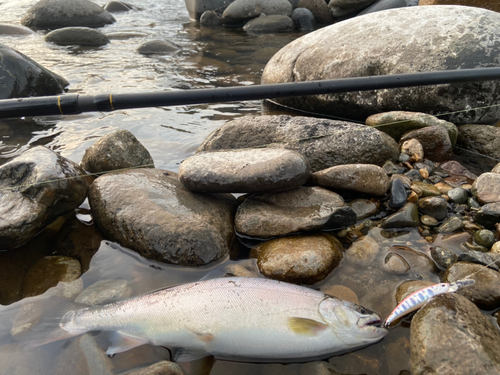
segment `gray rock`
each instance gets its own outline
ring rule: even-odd
[[[459,147],[491,157],[496,159],[500,159],[500,128],[494,126],[478,125],[469,124],[465,125],[459,126],[459,135],[457,143]]]
[[[272,33],[285,33],[292,32],[295,26],[293,20],[289,16],[279,15],[268,15],[266,16],[261,16],[257,18],[251,20],[244,25],[243,30],[249,33],[259,34]]]
[[[262,75],[262,84],[319,80],[425,71],[433,71],[500,66],[500,31],[497,26],[500,21],[500,14],[482,9],[457,6],[433,6],[429,7],[406,7],[374,13],[367,17],[357,17],[329,26],[308,34],[281,49],[267,64]],[[495,81],[489,81],[371,91],[289,98],[274,99],[278,103],[294,108],[350,118],[363,121],[372,114],[397,110],[401,110],[437,114],[459,111],[446,117],[455,124],[476,123],[493,124],[500,118],[500,106],[463,112],[463,108],[475,108],[487,106],[498,101]]]
[[[371,164],[345,164],[331,167],[314,173],[312,177],[314,183],[320,186],[335,189],[339,189],[350,190],[380,196],[384,195],[387,191],[390,185],[389,177],[381,167]]]
[[[446,218],[447,214],[447,202],[444,198],[440,197],[434,197],[430,196],[432,197],[427,197],[419,199],[417,203],[418,209],[420,213],[425,214],[431,216],[440,221]]]
[[[205,11],[211,11],[223,8],[227,6],[235,0],[185,0],[186,7],[189,15],[190,19],[194,21],[200,21],[200,18]]]
[[[448,191],[447,194],[451,201],[455,203],[461,204],[466,203],[468,198],[468,194],[466,190],[460,187],[458,187]]]
[[[95,28],[114,23],[116,21],[110,13],[98,5],[88,0],[74,0],[70,1],[64,0],[40,0],[32,6],[21,20],[21,24],[35,30],[50,30],[67,27],[90,27]]]
[[[500,222],[500,203],[491,203],[483,206],[478,210],[474,219],[475,222],[488,228],[493,228],[496,223]]]
[[[486,229],[482,229],[476,231],[473,238],[475,243],[488,249],[490,249],[495,241],[496,241],[494,233],[491,231]]]
[[[69,45],[92,46],[100,46],[108,44],[110,42],[106,35],[99,31],[88,27],[68,27],[64,28],[58,29],[51,32],[45,36],[45,40],[63,46]]]
[[[416,139],[421,143],[423,148],[425,157],[430,160],[440,162],[448,160],[453,157],[453,146],[449,137],[448,132],[443,126],[430,126],[419,129],[410,131],[404,134],[400,139],[400,143],[410,139]]]
[[[500,202],[500,173],[484,173],[479,176],[473,184],[471,189],[471,193],[477,198],[479,202],[483,204],[494,203]]]
[[[405,187],[403,183],[400,179],[396,178],[392,180],[390,192],[390,198],[388,204],[389,207],[393,209],[398,209],[402,207],[406,203],[407,195]]]
[[[15,248],[25,243],[58,217],[78,207],[85,199],[88,187],[84,171],[77,165],[71,161],[64,158],[43,146],[39,146],[29,150],[0,167],[0,249],[6,250]]]
[[[20,35],[18,36],[25,35],[31,35],[36,33],[32,30],[26,27],[19,25],[10,24],[4,23],[0,23],[0,34],[3,35]]]
[[[221,18],[213,11],[205,11],[201,16],[199,21],[201,26],[211,26],[220,25],[222,22]]]
[[[0,75],[2,78],[2,84],[0,88],[0,99],[17,98],[23,97],[53,95],[62,93],[70,83],[62,77],[46,69],[27,56],[7,46],[0,44]]]
[[[481,313],[479,309],[462,296],[456,294],[446,293],[433,298],[417,312],[412,321],[410,334],[411,344],[411,370],[413,375],[434,374],[470,374],[487,375],[500,373],[500,334],[490,321]],[[451,346],[450,343],[457,343]]]
[[[180,48],[179,46],[172,42],[164,40],[152,40],[142,44],[137,48],[137,52],[144,55],[152,55],[159,54],[157,55],[167,54],[171,54],[178,51]]]
[[[357,15],[360,16],[366,14],[373,13],[385,10],[404,7],[412,6],[416,6],[419,4],[419,0],[380,0],[375,3],[364,10]]]
[[[76,303],[80,303],[92,306],[106,304],[121,299],[125,299],[130,291],[128,283],[126,280],[100,280],[89,286],[78,295],[75,300]]]
[[[268,15],[281,15],[290,16],[292,12],[292,5],[286,0],[236,0],[229,5],[222,14],[223,22],[225,24],[238,24],[243,23],[250,19],[255,18],[262,14]]]
[[[459,230],[463,228],[463,223],[461,219],[457,217],[453,216],[445,220],[437,229],[439,233],[449,233],[454,232]]]
[[[459,289],[456,293],[464,296],[468,299],[476,304],[480,309],[491,310],[500,307],[500,273],[492,269],[479,264],[475,264],[467,262],[457,262],[447,269],[442,278],[443,282],[454,282],[466,278],[472,279],[476,282],[472,285]]]
[[[347,204],[352,208],[356,215],[358,221],[374,215],[378,212],[379,203],[377,204],[371,200],[365,199],[355,199]]]
[[[89,148],[86,150],[81,162],[81,167],[90,172],[95,173],[121,169],[143,167],[154,168],[154,163],[150,154],[134,135],[127,130],[121,129],[112,132],[102,137]]]
[[[196,152],[226,149],[234,149],[265,146],[271,148],[282,148],[294,150],[303,154],[308,160],[313,172],[328,168],[336,165],[349,164],[369,164],[382,165],[388,160],[396,161],[399,154],[397,143],[386,134],[362,125],[347,122],[296,116],[264,116],[254,117],[247,116],[228,122],[211,133]]]
[[[324,0],[300,0],[297,5],[297,8],[305,8],[309,10],[313,15],[317,23],[321,25],[330,24],[333,22],[332,16],[327,4]]]
[[[266,238],[289,234],[295,232],[338,228],[354,224],[356,220],[356,215],[351,207],[345,205],[341,196],[328,190],[318,187],[307,187],[280,193],[256,194],[248,198],[238,207],[235,219],[235,227],[237,232],[251,237]]]
[[[313,31],[316,27],[316,21],[313,14],[309,9],[303,8],[295,8],[292,13],[291,17],[294,22],[296,29],[300,31]]]
[[[341,17],[353,14],[373,4],[377,0],[330,0],[328,5],[331,10],[333,17]]]
[[[442,246],[431,247],[431,255],[433,259],[442,269],[446,269],[458,261],[458,256],[451,250],[446,247]]]
[[[275,239],[261,244],[253,249],[250,256],[257,258],[257,262],[260,272],[266,277],[287,282],[305,285],[312,285],[321,281],[334,269],[338,266],[343,256],[343,248],[341,244],[335,237],[325,234],[320,235],[289,237]]]
[[[410,270],[410,266],[406,260],[401,255],[391,252],[387,254],[384,260],[384,270],[392,274],[406,274]]]
[[[119,1],[109,1],[103,8],[107,11],[111,13],[125,12],[131,10],[135,10],[138,9],[131,4],[125,2]]]
[[[386,229],[393,228],[418,227],[420,223],[419,222],[418,210],[417,206],[413,203],[406,203],[399,211],[395,213],[384,219],[381,226]]]
[[[233,222],[236,199],[228,195],[204,195],[191,193],[183,187],[174,173],[156,169],[136,169],[119,173],[110,173],[97,178],[89,189],[89,201],[96,224],[106,237],[138,252],[145,257],[163,262],[186,266],[196,266],[210,263],[227,255],[234,236]]]
[[[36,296],[42,294],[52,287],[54,287],[60,282],[70,282],[75,280],[81,276],[81,266],[78,260],[73,258],[62,256],[46,256],[37,261],[28,271],[23,280],[22,294],[23,298]]]
[[[495,253],[491,252],[485,252],[470,250],[465,251],[467,252],[462,253],[458,256],[458,260],[463,262],[467,262],[479,264],[486,266],[496,271],[500,270],[499,265],[500,267],[500,254]]]
[[[357,266],[366,267],[370,266],[377,257],[379,253],[380,249],[379,245],[376,240],[370,237],[364,236],[353,242],[351,246],[345,251],[345,257],[346,261],[352,264]]]
[[[188,190],[196,192],[221,193],[240,193],[269,192],[291,190],[299,187],[306,183],[311,175],[307,161],[299,152],[283,149],[262,149],[248,149],[198,153],[184,160],[179,169],[179,179]]]
[[[136,371],[128,372],[127,375],[184,375],[184,373],[179,365],[173,362],[166,361],[162,361],[151,365],[146,368]]]

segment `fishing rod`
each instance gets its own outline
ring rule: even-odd
[[[0,100],[0,118],[57,115],[72,115],[87,112],[107,112],[111,111],[138,108],[200,104],[267,99],[287,97],[341,93],[418,86],[422,86],[477,81],[500,80],[500,66],[491,68],[483,68],[389,75],[337,79],[329,80],[258,85],[208,89],[179,90],[162,92],[86,95],[77,94]]]

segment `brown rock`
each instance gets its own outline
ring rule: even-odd
[[[453,146],[447,130],[443,126],[435,125],[411,131],[403,135],[400,141],[400,144],[411,139],[415,139],[419,141],[423,148],[425,157],[433,161],[437,161],[438,162],[448,160],[453,156]]]
[[[414,139],[410,139],[403,142],[401,146],[401,152],[409,156],[410,156],[410,161],[418,162],[419,161],[423,160],[424,156],[424,151],[422,146],[419,141]]]
[[[357,304],[359,304],[359,300],[355,292],[351,289],[345,286],[341,285],[333,285],[328,287],[322,288],[320,288],[320,291],[331,296],[339,298],[340,300],[347,301]]]
[[[333,21],[332,15],[328,7],[327,3],[323,0],[300,0],[295,8],[304,8],[309,9],[314,16],[318,24],[331,24]]]
[[[493,203],[500,202],[500,174],[496,173],[482,173],[476,180],[473,184],[471,191],[473,195],[477,197],[478,201],[483,204]]]

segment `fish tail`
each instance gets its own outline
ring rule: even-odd
[[[31,347],[38,346],[68,338],[78,335],[80,333],[72,333],[65,330],[61,327],[61,322],[64,316],[69,312],[79,308],[77,305],[63,298],[55,296],[39,296],[37,297],[27,298],[16,303],[0,309],[0,319],[2,323],[0,330],[0,337],[3,343],[11,342],[17,343]],[[8,325],[6,322],[10,322],[10,329]]]

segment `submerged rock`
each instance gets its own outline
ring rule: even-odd
[[[43,67],[27,56],[5,45],[0,44],[0,74],[2,77],[2,84],[0,87],[0,99],[17,98],[23,97],[53,95],[62,93],[69,84],[67,80]]]
[[[26,27],[19,25],[10,24],[4,23],[0,23],[0,34],[3,35],[31,35],[36,33],[32,30]]]
[[[308,163],[304,156],[296,151],[281,149],[261,149],[248,149],[198,153],[184,160],[179,169],[179,179],[188,190],[197,192],[238,193],[268,192],[289,190],[297,188],[306,183],[311,175]]]
[[[418,210],[417,206],[413,203],[408,202],[400,209],[395,213],[386,218],[382,223],[382,228],[388,229],[393,228],[418,227],[420,223],[419,220]]]
[[[178,51],[181,47],[174,43],[166,40],[152,40],[142,44],[137,48],[137,52],[144,55],[166,54],[170,54]]]
[[[196,152],[255,147],[281,148],[294,150],[299,152],[307,158],[313,172],[328,168],[336,165],[349,164],[369,164],[382,165],[388,160],[396,161],[399,155],[398,146],[396,142],[386,134],[362,125],[347,122],[305,117],[277,116],[262,116],[256,117],[246,116],[226,123],[211,133]]]
[[[376,258],[379,253],[380,247],[376,240],[370,237],[364,236],[359,239],[353,243],[345,253],[345,257],[348,262],[358,266],[367,267],[371,265]]]
[[[500,31],[497,26],[500,21],[500,14],[480,8],[453,6],[434,6],[430,7],[407,7],[388,10],[346,20],[310,33],[288,44],[272,57],[266,66],[262,75],[262,84],[335,79],[340,78],[474,68],[495,67],[500,65]],[[345,117],[363,121],[371,114],[400,110],[437,114],[455,112],[447,117],[455,124],[476,123],[493,124],[500,118],[500,108],[496,106],[485,108],[499,100],[495,81],[489,81],[400,88],[394,89],[298,97],[279,98],[274,101],[286,106],[312,112]],[[479,108],[484,108],[463,112],[463,108]]]
[[[88,187],[84,172],[78,165],[43,146],[39,146],[29,150],[0,167],[0,249],[6,250],[15,248],[25,243],[58,217],[78,207],[85,199]]]
[[[58,29],[51,32],[45,36],[45,40],[63,46],[69,45],[92,46],[102,46],[107,44],[110,42],[106,35],[99,31],[92,28],[84,27],[67,27],[65,28]]]
[[[145,257],[163,262],[186,266],[198,266],[213,262],[227,255],[234,237],[233,222],[236,200],[232,195],[204,195],[192,193],[184,188],[174,173],[156,169],[137,169],[124,172],[106,174],[96,179],[89,190],[89,201],[95,221],[106,237],[138,252]]]
[[[76,297],[75,302],[92,306],[96,305],[100,305],[116,301],[116,300],[125,299],[130,291],[128,283],[126,280],[99,280],[85,289]]]
[[[274,279],[304,285],[313,285],[323,280],[334,268],[338,266],[343,256],[343,249],[341,244],[335,237],[325,234],[317,235],[279,238],[261,244],[252,249],[251,256],[257,258],[257,262],[259,269],[264,276]]]
[[[48,30],[69,27],[90,27],[95,28],[114,23],[116,21],[110,13],[98,5],[88,0],[74,0],[70,1],[64,0],[40,0],[32,6],[21,20],[21,24],[35,30]]]
[[[235,227],[237,232],[247,236],[262,238],[267,238],[284,235],[300,231],[307,231],[338,228],[354,224],[356,220],[356,215],[350,206],[345,205],[341,196],[328,190],[318,187],[306,187],[280,193],[256,194],[249,197],[238,207],[235,219]]]
[[[269,15],[267,16],[261,16],[246,23],[243,30],[249,33],[259,34],[272,33],[286,33],[290,32],[294,30],[294,22],[290,17],[282,15]]]
[[[303,8],[297,8],[293,10],[291,17],[294,22],[296,29],[300,31],[313,31],[316,27],[316,22],[315,18],[313,14],[309,9]]]
[[[131,10],[137,9],[131,4],[125,2],[119,1],[109,1],[103,8],[107,11],[111,13],[118,12],[125,12]]]
[[[154,168],[154,163],[150,154],[147,150],[137,139],[134,135],[127,130],[123,129],[119,129],[108,134],[102,137],[89,148],[86,150],[81,162],[81,167],[90,172],[95,173],[128,168],[134,168],[141,167]]]
[[[417,312],[413,319],[411,326],[411,369],[413,375],[430,374],[476,374],[487,375],[500,373],[500,334],[490,321],[483,315],[477,307],[465,298],[457,294],[445,293],[433,298]]]

